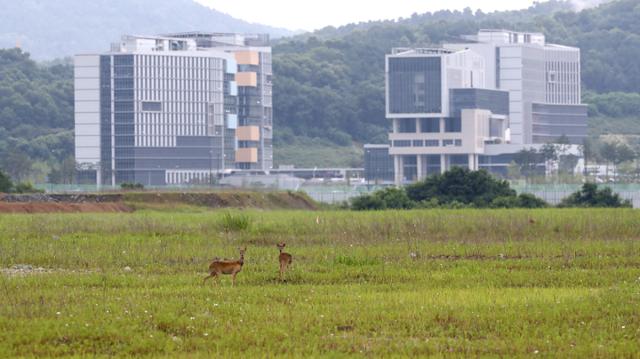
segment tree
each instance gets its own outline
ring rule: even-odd
[[[588,138],[585,138],[581,146],[580,147],[580,151],[583,157],[584,161],[584,166],[583,173],[585,177],[588,176],[588,165],[589,161],[594,160],[595,163],[595,157],[597,153],[597,148],[595,142]]]
[[[0,193],[7,193],[12,192],[14,184],[13,183],[8,175],[1,170],[0,171]]]
[[[464,204],[471,204],[477,207],[488,207],[493,200],[498,197],[509,196],[515,196],[516,192],[510,187],[507,181],[496,179],[484,170],[474,171],[458,167],[455,167],[443,174],[439,174],[429,177],[422,181],[406,187],[407,194],[410,200],[417,202],[427,201],[436,198],[440,204],[447,204],[455,201]]]
[[[519,166],[520,172],[525,178],[525,179],[529,180],[530,177],[539,172],[539,165],[542,156],[538,152],[534,147],[530,149],[524,149],[520,151],[514,155],[514,162]]]
[[[7,171],[10,176],[18,181],[24,181],[29,174],[30,173],[33,161],[23,152],[22,152],[17,149],[12,149],[6,156],[2,161],[2,165]]]
[[[409,209],[414,207],[414,203],[409,199],[404,188],[396,188],[390,187],[375,192],[372,194],[367,194],[351,199],[351,208],[355,210],[372,210],[395,209]]]
[[[585,183],[580,190],[572,194],[568,197],[562,200],[559,207],[632,207],[630,200],[622,200],[618,194],[612,192],[611,188],[607,187],[599,190],[597,185],[593,183]]]
[[[614,178],[618,179],[617,178],[618,173],[617,169],[619,165],[625,162],[633,160],[636,156],[636,155],[632,148],[626,144],[622,143],[618,143],[616,147],[614,162],[615,167],[616,165],[616,170],[614,173]]]
[[[615,167],[619,166],[621,163],[633,160],[635,157],[635,153],[631,147],[624,143],[617,142],[613,141],[609,141],[602,144],[601,151],[600,151],[603,157],[607,162],[607,178],[609,175],[609,163],[612,163],[614,166],[614,180],[616,180],[616,174]]]
[[[616,144],[612,142],[607,142],[603,143],[600,149],[600,153],[605,161],[606,161],[606,174],[607,180],[609,177],[609,164],[615,160],[616,154]]]
[[[551,168],[553,164],[558,158],[558,150],[557,146],[551,143],[544,144],[539,152],[545,164],[545,170],[547,174],[551,174]]]

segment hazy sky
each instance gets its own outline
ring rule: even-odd
[[[460,10],[470,6],[474,11],[479,7],[485,12],[497,10],[509,10],[525,8],[533,4],[534,0],[366,0],[195,0],[209,6],[243,20],[279,27],[283,27],[294,30],[313,30],[329,25],[337,26],[351,23],[371,20],[392,19],[400,17],[408,17],[412,14],[445,9]]]

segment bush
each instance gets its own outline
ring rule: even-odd
[[[518,196],[519,208],[543,208],[548,207],[548,203],[542,199],[532,194],[523,193]]]
[[[494,178],[487,171],[472,171],[460,168],[455,168],[441,175],[435,175],[415,184],[402,188],[388,188],[351,199],[351,209],[358,210],[409,209],[414,208],[426,209],[437,208],[457,209],[466,208],[543,208],[549,206],[545,201],[530,194],[516,194],[506,181]]]
[[[126,190],[140,190],[144,189],[144,185],[140,183],[133,183],[125,182],[120,185],[121,189]]]
[[[244,231],[249,229],[251,225],[251,221],[250,217],[244,214],[234,214],[230,212],[226,212],[223,216],[221,220],[221,225],[223,229],[227,232],[238,231]]]
[[[492,201],[490,207],[495,208],[544,208],[549,205],[542,199],[535,196],[531,194],[524,193],[517,196],[504,196],[496,198]]]
[[[351,199],[351,208],[355,210],[373,210],[396,209],[410,209],[415,207],[414,203],[408,198],[406,191],[402,188],[396,188],[390,187],[375,192],[371,194],[364,195]]]
[[[410,200],[416,202],[428,201],[433,198],[437,198],[440,204],[443,205],[455,202],[467,205],[472,205],[479,208],[489,207],[494,200],[499,197],[516,197],[516,192],[509,185],[506,181],[497,179],[493,177],[487,172],[483,170],[477,171],[472,171],[456,167],[442,174],[432,176],[422,181],[409,186],[405,189]]]
[[[386,206],[382,199],[377,196],[368,194],[365,194],[351,199],[351,209],[361,211],[368,210],[381,210],[386,209]]]
[[[615,193],[608,187],[599,190],[597,185],[593,183],[585,183],[580,190],[563,199],[559,206],[560,207],[590,207],[613,208],[632,208],[632,203],[628,200],[621,199],[619,195]]]
[[[9,176],[2,171],[0,171],[0,193],[8,193],[12,191],[14,186]]]
[[[13,189],[13,192],[16,193],[22,194],[29,193],[44,193],[44,191],[36,188],[30,183],[26,182],[28,183],[21,183],[17,184]]]

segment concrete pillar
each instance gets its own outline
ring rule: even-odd
[[[440,166],[441,174],[442,174],[447,171],[447,159],[445,154],[441,154],[440,157]]]
[[[416,155],[417,171],[417,181],[418,181],[422,180],[425,176],[423,172],[424,172],[422,164],[422,155]]]
[[[470,154],[468,155],[469,159],[468,158],[469,165],[469,169],[473,171],[477,171],[478,169],[477,156],[474,154]]]
[[[402,185],[403,171],[402,158],[403,157],[399,155],[395,155],[394,158],[394,162],[395,180],[395,184],[398,186]]]

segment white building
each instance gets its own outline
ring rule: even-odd
[[[236,132],[237,122],[237,86],[235,82],[237,64],[233,55],[220,51],[198,51],[194,40],[152,36],[123,36],[121,41],[112,45],[110,52],[99,54],[84,54],[75,56],[75,127],[76,161],[86,173],[92,173],[97,184],[117,185],[126,182],[152,185],[208,183],[213,175],[235,167],[234,154],[237,148]]]
[[[466,43],[448,44],[436,49],[395,49],[386,58],[386,116],[392,123],[392,130],[389,136],[389,154],[393,159],[396,184],[410,183],[435,173],[442,173],[454,166],[488,170],[505,176],[516,153],[524,149],[538,149],[545,143],[553,142],[565,135],[573,145],[581,144],[587,133],[587,106],[581,103],[580,80],[580,49],[546,43],[543,33],[521,33],[504,30],[482,30],[476,35],[464,37]],[[380,164],[379,169],[371,169],[366,173],[382,173],[384,161],[370,160],[370,164]]]
[[[580,52],[578,48],[546,43],[545,35],[538,33],[524,33],[505,30],[482,30],[476,35],[464,36],[468,43],[452,44],[445,44],[444,48],[456,50],[469,49],[481,55],[485,60],[486,87],[508,91],[510,100],[510,119],[511,141],[515,144],[529,144],[553,142],[563,135],[567,136],[573,144],[581,144],[587,133],[587,107],[581,103]]]
[[[419,180],[431,174],[444,172],[454,166],[463,166],[474,170],[479,168],[481,155],[485,154],[487,145],[508,142],[508,117],[509,107],[508,92],[485,89],[485,66],[483,57],[470,50],[422,49],[394,49],[393,53],[386,56],[386,117],[392,121],[389,153],[394,159],[395,182],[399,184]]]

